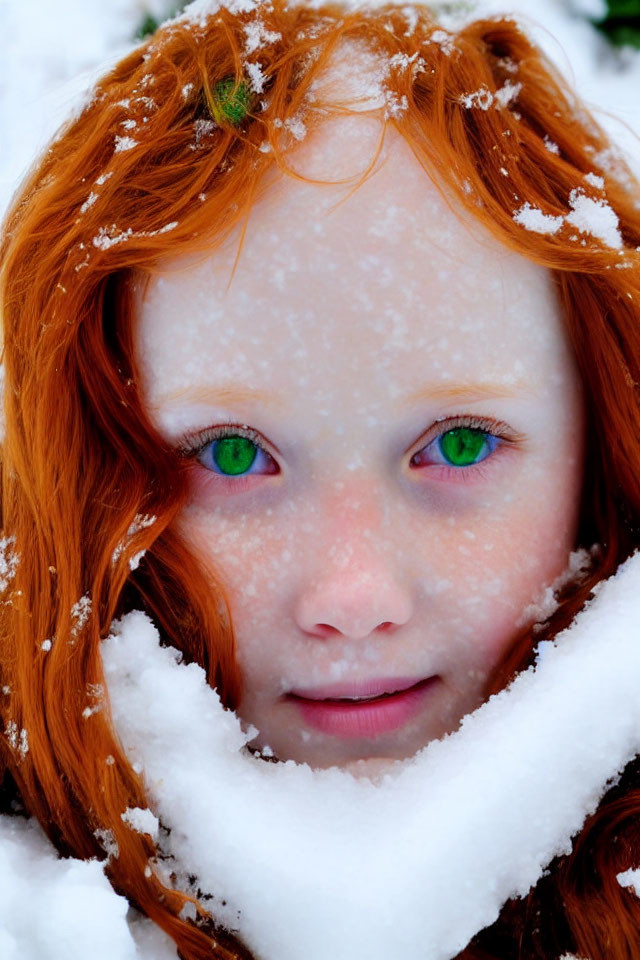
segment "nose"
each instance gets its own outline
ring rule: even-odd
[[[323,570],[313,569],[297,600],[295,608],[295,618],[298,625],[304,632],[312,636],[326,638],[337,633],[354,640],[365,638],[377,630],[390,632],[410,620],[413,612],[413,603],[409,590],[389,564],[373,552],[372,543],[367,543],[367,551],[343,550],[341,563],[329,558]]]

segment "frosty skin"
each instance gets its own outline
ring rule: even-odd
[[[191,499],[177,520],[181,533],[216,571],[229,600],[244,688],[238,715],[259,730],[255,745],[312,766],[349,765],[364,758],[404,758],[446,733],[482,702],[486,681],[522,623],[523,612],[562,571],[575,542],[583,464],[584,409],[581,386],[548,272],[501,246],[474,221],[462,222],[440,195],[397,132],[389,130],[375,172],[361,186],[309,184],[278,174],[252,210],[237,267],[238,233],[206,259],[167,261],[140,298],[136,334],[144,400],[154,424],[178,448],[183,436],[221,425],[245,425],[257,432],[279,471],[225,478],[193,460]],[[312,727],[288,692],[406,677],[434,678],[418,712],[390,732],[345,738]],[[307,176],[334,179],[362,174],[372,158],[381,130],[379,118],[364,116],[328,120],[296,150],[296,168]],[[442,431],[472,422],[507,439],[478,465],[456,469],[428,462],[413,467],[410,460]]]

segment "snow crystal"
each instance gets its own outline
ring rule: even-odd
[[[584,178],[589,184],[593,186],[597,189],[604,190],[605,184],[604,178],[593,173],[587,173]]]
[[[121,819],[131,827],[136,832],[150,835],[154,841],[157,841],[159,830],[159,822],[156,816],[147,808],[134,807],[136,808],[128,808],[125,812],[121,814]]]
[[[551,140],[549,136],[545,133],[544,140],[544,144],[547,150],[552,153],[558,155],[560,154],[560,149],[557,143]]]
[[[72,621],[71,636],[75,637],[79,634],[86,624],[89,618],[91,611],[92,603],[90,595],[86,594],[73,605],[71,612]]]
[[[346,960],[365,955],[371,960],[400,956],[407,960],[443,960],[456,955],[476,932],[493,921],[506,898],[525,895],[556,855],[568,852],[572,840],[610,782],[640,748],[640,648],[636,641],[640,601],[640,558],[639,554],[622,566],[535,665],[463,721],[459,731],[426,747],[412,759],[393,765],[377,784],[336,768],[314,771],[302,763],[264,763],[245,748],[251,737],[232,712],[223,709],[199,666],[181,664],[179,652],[159,645],[159,636],[146,615],[135,611],[116,623],[101,648],[115,727],[129,757],[142,757],[150,802],[169,829],[167,851],[182,869],[197,875],[199,888],[215,895],[208,903],[222,922],[238,925],[250,948],[265,960]]]
[[[236,14],[253,12],[261,6],[263,0],[223,0],[193,0],[171,23],[188,23],[193,26],[204,28],[210,17],[214,15],[223,6],[232,13]]]
[[[263,46],[271,45],[281,39],[281,34],[275,31],[271,31],[267,30],[263,22],[258,20],[248,22],[244,25],[245,41],[245,52],[248,56]]]
[[[118,153],[132,149],[137,145],[137,141],[128,136],[116,136],[114,143],[115,143],[114,152]]]
[[[486,85],[482,85],[478,90],[472,93],[461,96],[460,101],[466,109],[478,108],[487,111],[493,103],[493,96]]]
[[[13,751],[18,753],[20,761],[24,760],[29,748],[28,743],[28,734],[25,728],[19,729],[16,721],[9,721],[6,726],[5,735],[10,747]]]
[[[570,554],[567,568],[556,578],[552,584],[544,589],[537,601],[526,608],[517,624],[518,628],[530,623],[541,624],[551,616],[559,608],[558,595],[569,583],[582,581],[592,567],[593,558],[597,551],[594,547],[591,551],[580,549]]]
[[[429,42],[437,44],[446,56],[450,56],[456,49],[455,43],[451,35],[443,30],[436,30],[429,36]]]
[[[16,537],[13,535],[0,538],[0,592],[4,592],[7,588],[8,584],[14,579],[20,559],[20,554],[12,548],[16,541]]]
[[[152,98],[148,96],[138,96],[135,102],[141,104],[148,109],[152,109],[156,107],[156,101]]]
[[[518,82],[514,83],[510,81],[506,81],[504,85],[492,94],[486,85],[482,85],[477,91],[469,94],[462,95],[458,100],[468,109],[476,108],[486,111],[495,103],[499,109],[503,109],[516,100],[522,88],[522,84]]]
[[[617,874],[616,878],[620,886],[630,889],[634,892],[636,896],[640,898],[640,869],[628,869],[628,870]]]
[[[155,523],[157,519],[156,515],[152,515],[137,513],[128,528],[125,536],[117,545],[112,555],[111,561],[114,565],[123,553],[131,538],[143,530],[149,528]],[[136,554],[130,560],[130,567],[132,570],[137,568],[141,558],[145,551],[143,550]],[[135,566],[131,566],[135,558],[138,558]]]
[[[194,84],[190,82],[182,86],[182,96],[184,100],[189,100],[190,95],[194,88]]]
[[[423,58],[419,57],[417,51],[410,56],[402,53],[395,54],[388,60],[388,67],[398,70],[405,71],[411,68],[411,75],[414,79],[420,73],[425,71],[425,62]]]
[[[513,74],[518,72],[518,64],[509,57],[503,57],[497,60],[497,65],[504,70],[509,73]]]
[[[105,828],[99,828],[94,831],[94,836],[107,854],[109,859],[113,858],[116,859],[119,857],[119,847],[112,830]]]
[[[146,550],[142,549],[134,554],[129,561],[129,565],[131,572],[137,569],[142,559],[146,553]]]
[[[266,78],[262,71],[261,65],[255,61],[251,63],[246,63],[245,68],[250,80],[250,85],[253,91],[258,94],[263,92],[266,82]]]
[[[408,109],[408,100],[406,95],[398,96],[395,91],[387,90],[385,94],[385,109],[384,114],[386,118],[400,119]]]
[[[414,6],[404,6],[401,11],[407,21],[407,29],[404,36],[409,37],[413,35],[418,22],[418,15]]]
[[[109,227],[103,227],[99,228],[98,234],[94,236],[92,242],[95,247],[102,250],[106,250],[119,243],[124,242],[133,236],[133,231],[130,227],[125,231],[118,232],[118,229],[114,223]]]
[[[217,128],[217,124],[212,119],[206,118],[201,118],[194,121],[195,144],[190,145],[192,149],[200,149],[202,146],[202,140],[211,134]]]
[[[284,122],[284,126],[292,135],[296,140],[301,141],[305,138],[307,132],[305,124],[299,115],[289,118]]]
[[[515,212],[513,217],[514,221],[530,231],[543,234],[554,234],[558,232],[564,223],[564,217],[544,214],[540,209],[533,207],[530,203],[526,202],[519,210]]]
[[[41,648],[44,652],[48,652],[51,650],[52,646],[52,640],[50,639],[45,639],[41,644]]]
[[[128,120],[122,121],[122,125],[124,128],[129,130],[137,128],[137,121],[134,119],[126,119]]]
[[[508,105],[516,100],[522,88],[522,82],[513,83],[510,81],[506,81],[504,85],[496,91],[495,98],[500,108],[506,108]]]
[[[80,213],[83,214],[94,205],[98,198],[98,194],[92,191],[86,201],[82,205],[80,209]]]
[[[618,217],[609,205],[604,199],[594,199],[585,195],[581,189],[577,188],[571,192],[569,200],[573,211],[567,215],[566,220],[578,229],[581,233],[586,233],[601,240],[608,246],[619,250],[624,245],[619,229]]]

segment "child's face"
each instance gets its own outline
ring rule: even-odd
[[[147,409],[161,432],[178,446],[183,433],[200,433],[198,458],[192,461],[192,496],[178,520],[181,533],[217,571],[229,601],[245,688],[238,714],[259,729],[256,746],[269,745],[277,756],[321,766],[348,764],[359,758],[403,758],[456,727],[461,717],[481,704],[485,683],[543,589],[564,569],[575,540],[583,464],[584,416],[580,381],[565,337],[550,274],[496,243],[474,220],[465,227],[450,210],[398,134],[388,133],[382,167],[346,200],[346,187],[309,185],[287,177],[271,187],[252,212],[232,282],[238,238],[205,261],[153,277],[139,311],[137,342]],[[379,128],[370,117],[328,123],[300,149],[301,169],[316,176],[341,175],[366,166]]]

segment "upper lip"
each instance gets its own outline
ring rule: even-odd
[[[371,698],[378,696],[397,693],[409,689],[427,678],[419,676],[411,677],[375,678],[358,681],[344,681],[317,687],[298,687],[289,691],[287,695],[309,700],[342,699]]]

